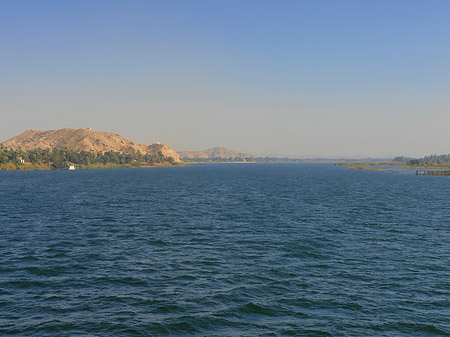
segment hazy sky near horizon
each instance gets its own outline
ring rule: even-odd
[[[300,1],[254,0],[179,0],[80,0],[74,1],[0,0],[0,142],[30,129],[50,129],[91,127],[98,130],[115,132],[140,143],[164,142],[179,150],[198,150],[219,146],[257,154],[305,157],[426,155],[450,153],[450,0],[341,0]]]

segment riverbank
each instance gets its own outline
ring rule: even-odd
[[[419,165],[407,165],[406,163],[396,162],[357,162],[353,163],[338,163],[334,165],[342,167],[349,169],[363,170],[370,171],[382,171],[388,169],[397,169],[402,170],[400,169],[411,170],[450,170],[450,163],[439,164]]]
[[[126,168],[137,168],[160,167],[167,167],[182,166],[186,166],[186,164],[155,163],[154,165],[147,165],[125,164],[115,164],[111,163],[103,164],[95,163],[97,164],[81,164],[73,165],[76,170],[85,169],[103,169]],[[62,170],[60,169],[56,169],[49,164],[42,164],[22,163],[18,164],[10,163],[0,164],[0,171],[29,171],[52,170]]]

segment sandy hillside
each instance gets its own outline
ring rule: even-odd
[[[29,150],[37,148],[48,149],[59,147],[64,147],[76,151],[81,151],[104,152],[113,151],[117,152],[130,153],[139,151],[143,154],[157,154],[160,150],[165,157],[173,157],[176,162],[180,161],[179,156],[171,147],[165,144],[153,144],[148,146],[131,141],[115,133],[109,132],[90,130],[92,129],[74,129],[67,128],[59,130],[50,130],[46,131],[28,130],[18,136],[12,138],[2,143],[6,148]]]
[[[224,158],[235,158],[256,157],[246,153],[242,153],[222,147],[217,147],[201,151],[182,151],[178,152],[181,158],[190,159],[203,159]]]

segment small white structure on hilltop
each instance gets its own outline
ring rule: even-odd
[[[90,127],[86,129],[91,130],[92,130],[92,127]]]

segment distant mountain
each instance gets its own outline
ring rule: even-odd
[[[181,160],[188,161],[207,161],[209,160],[214,161],[223,159],[229,161],[237,161],[251,158],[255,158],[257,157],[246,153],[242,153],[222,147],[215,147],[213,148],[201,151],[180,151],[178,152],[180,156]]]
[[[50,130],[46,131],[28,130],[18,136],[12,138],[2,143],[6,148],[28,150],[39,148],[43,149],[64,148],[79,152],[83,151],[104,153],[110,151],[125,153],[133,153],[139,151],[143,154],[156,155],[161,151],[164,157],[168,158],[172,157],[175,162],[180,162],[179,156],[169,145],[157,143],[150,145],[139,144],[129,140],[115,133],[111,132],[96,131],[91,129],[76,129],[67,128],[59,130]]]

